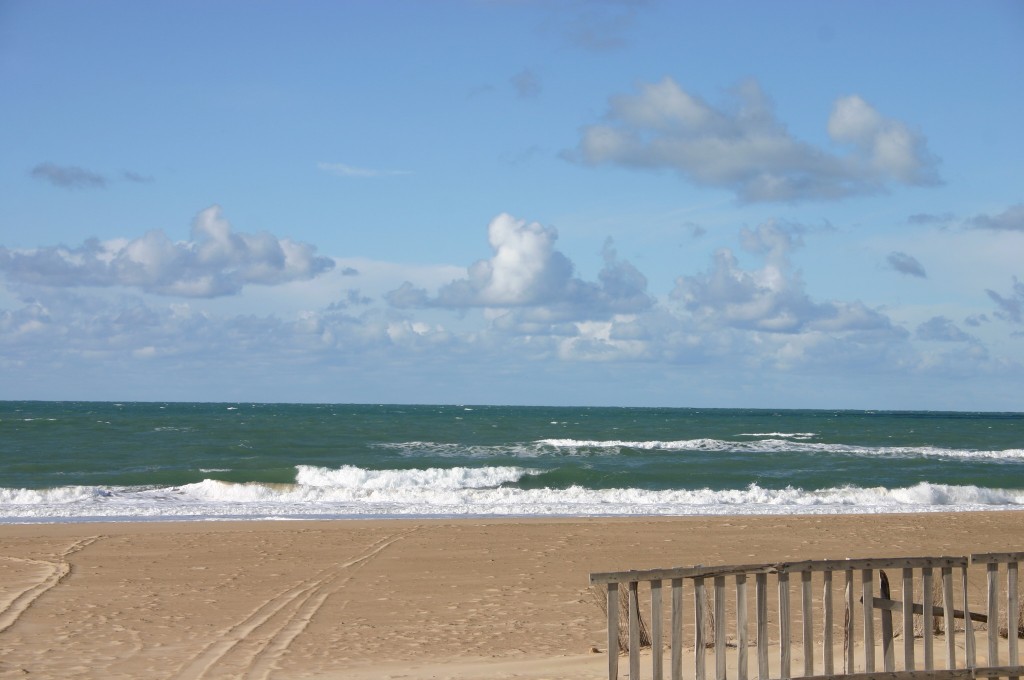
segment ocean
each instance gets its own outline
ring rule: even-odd
[[[0,523],[105,521],[514,516],[610,516],[881,513],[1024,508],[1024,413],[996,413],[664,408],[604,408],[419,405],[32,402],[0,401]]]

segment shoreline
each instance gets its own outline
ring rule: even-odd
[[[601,677],[606,658],[589,650],[605,646],[604,617],[594,603],[588,580],[590,572],[682,566],[857,557],[884,557],[1024,550],[1024,510],[979,512],[762,516],[457,518],[172,521],[0,524],[0,677],[20,677],[25,671],[43,676],[187,678],[237,676],[260,678],[442,678]]]
[[[254,515],[103,515],[62,517],[40,516],[14,516],[0,517],[0,527],[12,526],[95,524],[99,525],[120,524],[134,524],[151,525],[171,523],[189,524],[200,523],[233,523],[401,521],[498,521],[521,522],[559,520],[573,521],[592,520],[651,520],[736,518],[837,517],[875,517],[921,515],[957,515],[967,513],[987,513],[1024,512],[1024,506],[1017,504],[987,505],[970,504],[962,506],[934,505],[925,506],[881,507],[871,510],[855,508],[837,511],[834,506],[799,506],[799,511],[793,511],[790,506],[765,505],[766,512],[730,512],[734,507],[712,512],[683,513],[667,511],[662,513],[632,514],[625,512],[602,514],[573,514],[561,513],[539,514],[456,513],[446,514],[387,514],[366,513],[362,514]]]

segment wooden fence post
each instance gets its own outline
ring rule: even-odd
[[[618,592],[618,583],[610,581],[607,585],[607,601],[608,671],[608,680],[618,680],[619,637],[618,626],[619,597]]]
[[[952,567],[942,567],[941,572],[943,595],[944,619],[947,659],[947,669],[954,669],[956,665],[954,603],[952,584]]]
[[[893,619],[891,610],[884,608],[881,612],[881,626],[883,661],[884,672],[891,672],[895,671],[894,652],[893,646],[894,642]],[[888,578],[884,570],[880,570],[880,598],[887,600],[891,600],[891,592]]]
[[[807,676],[814,675],[814,644],[813,621],[813,601],[811,589],[811,581],[812,573],[809,569],[801,572],[801,591],[802,639],[804,659],[803,668],[803,674]]]
[[[758,672],[758,680],[767,680],[769,676],[768,628],[767,615],[767,573],[757,573],[755,577],[756,634],[757,638]]]
[[[902,586],[903,606],[902,613],[904,645],[904,662],[905,670],[911,671],[915,670],[914,628],[913,611],[913,567],[907,567],[902,569]]]
[[[662,582],[659,578],[650,582],[651,592],[651,623],[652,677],[656,680],[663,680],[662,641]]]
[[[705,680],[705,659],[706,643],[704,631],[705,609],[705,600],[706,594],[703,577],[694,578],[695,620],[695,680]]]
[[[746,580],[746,574],[737,574],[735,578],[736,587],[737,637],[738,654],[737,665],[737,680],[747,680],[748,676],[747,658],[748,638],[747,615]]]
[[[871,673],[875,672],[873,616],[873,569],[862,569],[862,592],[864,643],[864,654],[865,672]]]
[[[825,675],[834,675],[833,646],[834,611],[832,589],[832,570],[826,570],[823,574],[824,583],[823,590],[823,639],[822,662]]]
[[[923,605],[922,622],[924,644],[925,670],[934,670],[934,642],[933,638],[935,623],[934,625],[933,578],[933,572],[931,567],[924,567],[922,571],[922,601]]]
[[[671,676],[672,680],[682,680],[682,645],[683,637],[682,633],[683,623],[683,578],[672,578],[672,627]]]

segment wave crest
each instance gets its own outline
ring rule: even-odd
[[[506,484],[532,472],[516,468],[496,468],[398,471],[308,468],[301,475],[307,482],[286,484],[234,483],[211,480],[169,488],[120,487],[116,488],[78,487],[44,490],[0,489],[0,520],[18,518],[34,521],[91,518],[181,518],[274,517],[501,516],[747,515],[878,513],[996,509],[1024,507],[1024,491],[923,483],[901,488],[847,486],[814,490],[794,488],[770,489],[753,484],[741,489],[650,490],[630,488],[592,489],[581,487],[524,489]]]

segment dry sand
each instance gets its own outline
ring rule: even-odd
[[[589,591],[588,576],[592,571],[821,558],[876,557],[1024,550],[1024,512],[986,512],[879,516],[377,521],[130,523],[0,526],[0,677],[77,678],[600,678],[605,671],[605,640],[604,620]]]

